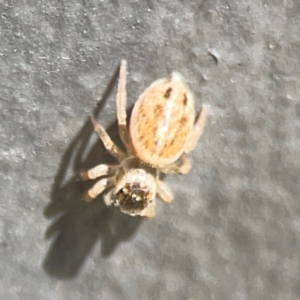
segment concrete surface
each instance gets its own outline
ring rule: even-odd
[[[296,0],[209,1],[107,1],[26,1],[1,0],[0,5],[0,135],[1,139],[0,154],[1,201],[0,212],[0,299],[73,299],[195,299],[265,299],[300,299],[300,293],[300,178],[299,174],[300,160],[300,2]],[[138,96],[153,80],[167,75],[174,70],[181,72],[194,92],[198,110],[203,102],[211,104],[213,113],[201,142],[191,156],[195,166],[187,176],[165,177],[177,196],[171,206],[159,203],[157,217],[149,221],[128,217],[113,209],[104,208],[101,197],[91,205],[82,202],[82,193],[89,186],[76,178],[79,171],[99,163],[112,161],[93,132],[87,116],[94,114],[117,140],[114,100],[118,66],[121,59],[127,59],[129,64],[128,93],[131,108]]]

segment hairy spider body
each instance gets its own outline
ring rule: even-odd
[[[126,153],[120,150],[112,141],[104,129],[95,119],[91,118],[94,128],[108,151],[118,160],[119,164],[110,166],[102,164],[80,174],[84,180],[101,178],[86,194],[86,201],[92,201],[107,188],[112,189],[104,198],[106,205],[118,206],[122,212],[134,216],[138,215],[151,218],[155,215],[155,201],[156,193],[166,203],[172,202],[174,197],[169,187],[159,179],[159,173],[172,174],[186,174],[192,166],[186,155],[195,148],[197,142],[203,131],[208,109],[203,107],[195,123],[195,113],[193,96],[186,86],[178,73],[173,73],[170,78],[159,79],[150,85],[140,96],[133,109],[129,126],[127,126],[126,103],[126,61],[122,60],[120,70],[120,76],[116,100],[117,104],[117,116],[119,127],[119,135],[126,148]]]

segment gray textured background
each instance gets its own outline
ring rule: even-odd
[[[0,299],[165,299],[238,299],[300,299],[300,207],[299,203],[300,131],[300,4],[299,0],[209,1],[123,1],[25,1],[1,0],[0,5],[0,135],[1,139],[0,152],[1,203],[0,208]],[[154,80],[176,70],[182,73],[195,95],[197,110],[205,102],[211,104],[213,115],[206,128],[204,136],[192,156],[194,167],[188,176],[166,177],[177,196],[171,205],[159,204],[156,218],[149,221],[128,217],[105,207],[100,199],[91,204],[82,202],[82,193],[89,185],[77,180],[78,171],[110,160],[93,131],[87,116],[94,114],[117,140],[114,100],[118,66],[121,59],[127,59],[129,64],[128,93],[131,107],[141,92]]]

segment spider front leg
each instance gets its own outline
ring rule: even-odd
[[[142,217],[145,217],[149,219],[153,218],[155,215],[155,211],[154,207],[148,207],[144,209],[141,214]]]
[[[93,200],[105,190],[106,188],[111,187],[113,186],[115,177],[114,176],[107,178],[103,178],[98,181],[89,189],[85,195],[85,200],[86,202],[90,202]]]
[[[86,171],[82,172],[81,172],[80,176],[82,180],[88,180],[95,179],[99,177],[107,175],[114,174],[117,169],[120,166],[116,165],[112,165],[100,164]]]
[[[163,182],[159,180],[156,181],[157,187],[157,193],[161,200],[162,200],[167,203],[171,203],[174,199],[174,196],[171,190],[168,185]]]
[[[116,98],[117,111],[117,115],[119,130],[119,135],[128,152],[132,152],[130,150],[129,133],[128,135],[127,120],[126,106],[127,102],[126,87],[127,63],[126,60],[122,60],[121,63],[120,67],[119,80],[117,93]]]

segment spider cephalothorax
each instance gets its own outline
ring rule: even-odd
[[[122,162],[116,172],[114,178],[115,180],[114,187],[108,196],[106,196],[106,204],[111,205],[118,206],[122,212],[132,216],[139,215],[149,217],[154,211],[156,193],[157,189],[156,178],[157,174],[156,170],[144,164],[134,157],[129,157]]]
[[[102,164],[82,173],[82,179],[93,179],[107,175],[111,176],[102,178],[88,191],[85,198],[88,202],[95,198],[107,188],[112,189],[105,197],[105,204],[118,206],[122,212],[134,216],[138,215],[152,218],[155,214],[155,201],[156,193],[165,202],[170,203],[173,199],[173,194],[167,185],[159,180],[159,173],[172,174],[185,174],[190,170],[191,165],[186,155],[195,148],[197,141],[202,134],[208,110],[204,106],[195,122],[194,98],[178,73],[173,73],[171,77],[157,80],[144,91],[134,106],[129,127],[126,120],[126,61],[122,61],[120,69],[120,77],[117,96],[117,116],[119,127],[119,135],[126,148],[126,153],[120,150],[112,141],[103,127],[91,118],[95,130],[98,134],[106,149],[118,160],[119,164],[111,166]]]
[[[142,188],[139,183],[135,183],[133,184],[126,184],[123,188],[119,190],[113,199],[113,202],[115,206],[120,206],[121,211],[125,213],[137,215],[135,214],[141,214],[142,211],[154,200],[150,198],[150,191]]]

